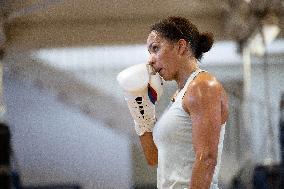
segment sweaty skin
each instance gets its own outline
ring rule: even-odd
[[[186,92],[183,102],[183,109],[190,115],[192,122],[192,139],[194,150],[196,157],[193,167],[190,185],[190,189],[200,188],[201,189],[208,189],[211,183],[217,161],[219,137],[222,125],[225,123],[228,117],[228,104],[226,95],[224,90],[220,83],[211,75],[207,73],[200,73],[189,86]]]
[[[183,108],[190,116],[192,123],[192,129],[193,145],[196,158],[193,167],[191,181],[188,189],[208,189],[210,186],[215,166],[217,162],[217,157],[219,137],[222,123],[225,123],[228,117],[228,109],[226,93],[221,84],[217,81],[215,77],[205,72],[198,75],[187,88],[183,101]],[[166,81],[175,80],[179,90],[182,89],[191,73],[195,71],[198,67],[197,61],[193,55],[191,50],[186,41],[182,39],[176,42],[172,42],[167,40],[161,36],[155,31],[152,31],[149,35],[147,40],[148,50],[150,54],[149,63]],[[146,159],[149,165],[153,166],[158,163],[158,152],[153,139],[152,133],[146,133],[140,137],[141,145],[142,145]]]

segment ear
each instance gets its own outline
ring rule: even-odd
[[[181,39],[177,42],[178,46],[179,54],[181,54],[181,55],[188,51],[188,42],[186,40],[182,39]]]

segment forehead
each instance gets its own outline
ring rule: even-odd
[[[155,31],[151,31],[151,32],[148,36],[147,40],[147,44],[150,44],[154,42],[162,42],[163,40],[163,39],[159,33]]]

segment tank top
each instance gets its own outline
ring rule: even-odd
[[[198,69],[191,74],[183,88],[178,93],[174,102],[170,104],[156,124],[153,131],[153,138],[158,150],[157,184],[158,189],[187,189],[190,181],[194,160],[195,162],[195,155],[192,142],[192,123],[189,114],[183,110],[182,103],[183,97],[190,83],[199,73],[204,72],[204,70]],[[225,123],[221,127],[218,148],[218,153],[217,162],[211,184],[210,189],[218,189],[218,175],[220,166],[225,130]]]

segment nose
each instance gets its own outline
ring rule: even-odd
[[[148,60],[148,64],[151,66],[153,66],[155,63],[154,55],[152,54],[150,54]]]
[[[154,55],[150,54],[148,61],[149,68],[148,66],[149,72],[150,74],[155,75],[156,73],[156,67],[155,69],[156,63]]]

